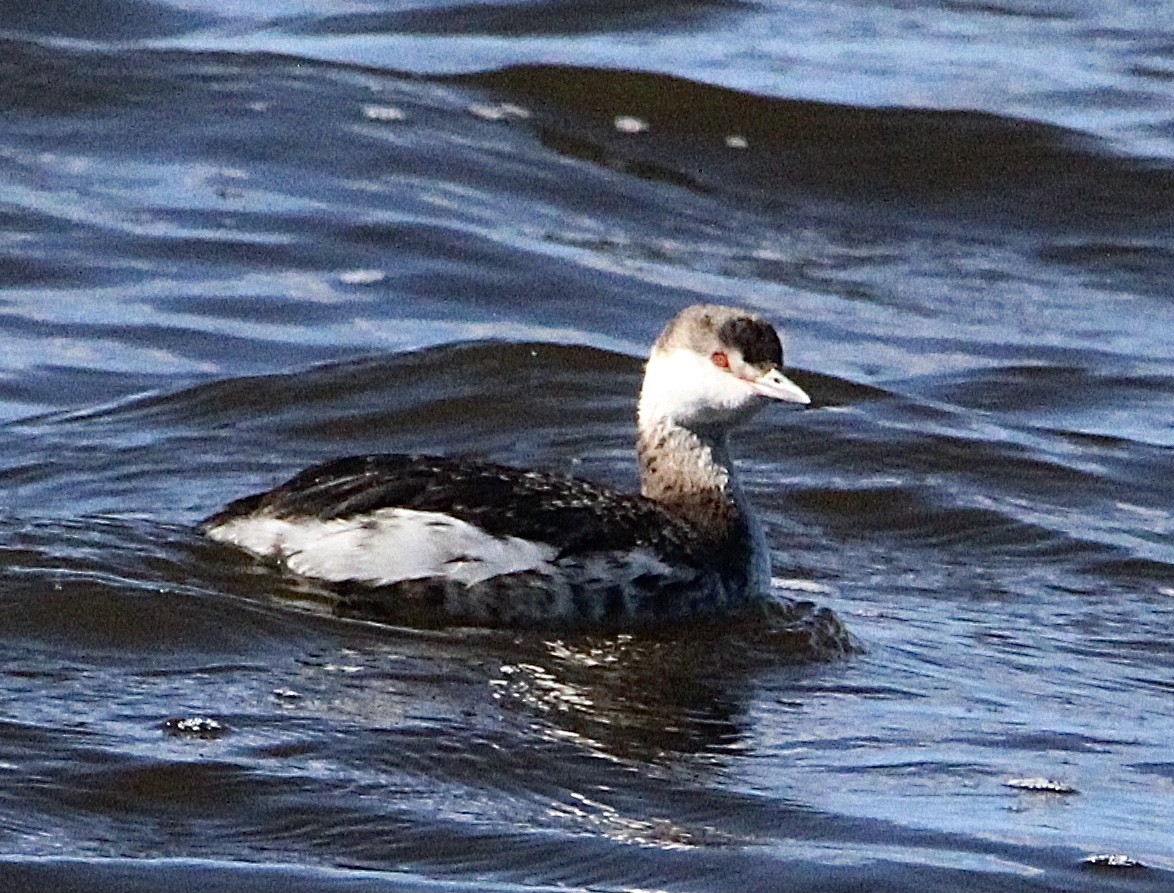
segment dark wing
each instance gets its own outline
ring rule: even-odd
[[[697,532],[688,524],[645,497],[615,491],[590,482],[549,472],[534,472],[482,461],[423,456],[384,454],[343,458],[309,468],[275,489],[235,501],[201,523],[203,530],[256,512],[283,518],[311,517],[322,520],[351,517],[393,507],[445,513],[477,526],[494,536],[512,536],[549,543],[565,554],[646,547],[664,557],[688,563],[703,551]]]

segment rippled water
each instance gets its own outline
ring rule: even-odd
[[[20,890],[630,890],[1165,890],[1174,885],[1174,646],[1174,164],[1174,9],[1167,3],[735,3],[272,4],[91,0],[0,6],[0,879]],[[336,618],[325,594],[200,539],[193,523],[225,502],[327,457],[379,450],[478,455],[633,487],[632,420],[643,352],[669,315],[699,299],[752,305],[781,323],[794,379],[816,398],[813,409],[764,415],[737,445],[774,551],[777,595],[835,610],[861,650],[822,661],[785,633],[745,622],[617,637],[394,628]]]

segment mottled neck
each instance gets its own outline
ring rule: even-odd
[[[683,517],[704,533],[719,540],[736,534],[748,526],[748,517],[741,490],[729,454],[726,430],[693,430],[664,420],[641,424],[637,444],[643,495],[663,505],[674,513]]]

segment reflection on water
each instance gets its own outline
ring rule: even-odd
[[[698,627],[694,635],[658,640],[622,635],[606,638],[554,639],[541,642],[542,650],[529,659],[503,664],[492,684],[495,698],[505,707],[540,718],[543,734],[570,740],[597,753],[615,758],[655,762],[683,754],[737,750],[743,732],[737,723],[746,676],[719,662],[723,650],[729,657],[742,650],[737,635],[724,635],[718,631]],[[719,660],[708,665],[701,655]],[[788,654],[784,659],[803,659]]]

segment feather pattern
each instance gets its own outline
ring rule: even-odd
[[[554,473],[530,471],[484,461],[398,454],[379,454],[338,459],[309,468],[275,489],[235,501],[203,522],[205,532],[236,519],[259,513],[270,518],[332,520],[363,516],[386,509],[406,509],[444,514],[476,526],[494,537],[510,536],[549,543],[562,555],[643,545],[673,561],[685,560],[698,549],[701,537],[693,527],[650,498],[619,492],[588,481]]]

